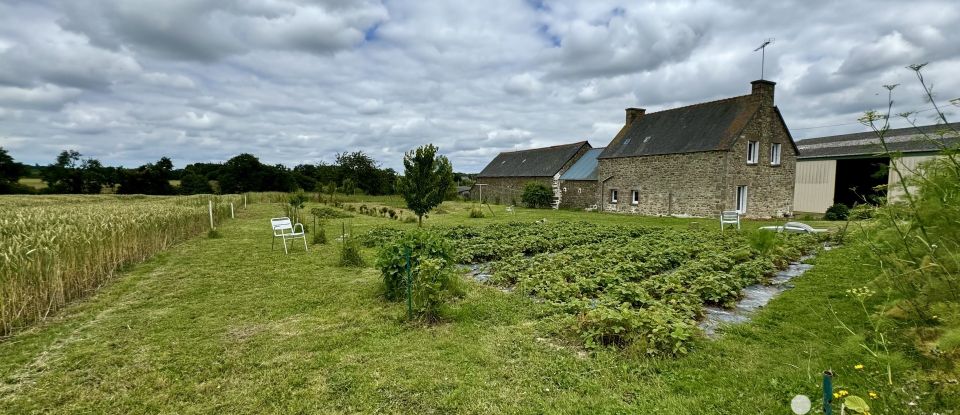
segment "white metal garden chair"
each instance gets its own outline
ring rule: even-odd
[[[303,240],[305,251],[308,251],[306,237],[302,223],[293,224],[289,217],[282,217],[280,218],[271,218],[271,224],[273,231],[273,237],[271,247],[271,251],[275,244],[275,238],[281,238],[283,243],[285,254],[288,253],[288,250],[286,242],[289,239],[293,240],[299,238]]]
[[[511,213],[515,213],[513,204],[506,207],[506,212]]]
[[[724,229],[724,225],[735,225],[737,230],[740,230],[740,213],[734,210],[732,211],[722,211],[720,217],[721,231],[725,230]]]

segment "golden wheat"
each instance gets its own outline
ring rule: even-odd
[[[239,209],[243,204],[243,196],[219,196],[203,195],[176,197],[103,195],[97,196],[0,196],[0,336],[8,335],[17,328],[43,318],[73,299],[93,291],[123,266],[141,261],[175,243],[209,230],[208,201],[213,201],[215,222],[230,216],[230,201]]]

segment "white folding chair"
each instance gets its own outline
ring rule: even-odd
[[[276,238],[281,238],[283,243],[285,254],[287,254],[288,250],[286,240],[300,238],[303,240],[305,251],[308,251],[307,243],[303,225],[299,223],[293,224],[289,217],[282,217],[280,218],[273,218],[270,220],[273,231],[273,237],[271,247],[271,251],[274,247]],[[297,230],[299,226],[299,232]]]
[[[734,211],[722,211],[720,217],[721,231],[724,231],[724,224],[735,225],[738,230],[740,230],[740,216],[737,211],[733,210]]]

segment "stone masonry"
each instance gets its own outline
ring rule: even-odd
[[[597,204],[598,184],[596,180],[563,180],[560,184],[562,195],[560,208],[585,208]]]

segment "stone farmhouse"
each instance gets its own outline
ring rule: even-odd
[[[793,212],[797,148],[774,101],[774,81],[753,81],[751,94],[650,113],[638,108],[626,108],[625,125],[605,148],[592,150],[586,142],[540,149],[501,153],[479,175],[478,183],[488,185],[483,190],[487,201],[515,204],[519,201],[523,186],[533,178],[554,188],[556,207],[596,207],[601,210],[656,215],[716,216],[723,210],[736,210],[748,217],[782,217]],[[546,163],[543,167],[530,165],[542,161]]]
[[[554,190],[554,208],[559,207],[559,179],[581,156],[592,148],[586,140],[575,143],[527,150],[504,152],[497,155],[478,175],[476,183],[470,193],[471,197],[478,201],[481,197],[483,201],[501,204],[516,205],[520,203],[524,187],[527,183],[534,182],[550,187]]]
[[[891,158],[886,156],[880,140],[874,132],[857,133],[806,139],[797,143],[800,151],[797,162],[796,186],[794,197],[794,209],[798,212],[823,213],[836,202],[852,207],[856,203],[878,203],[884,199],[897,200],[902,194],[899,179],[891,170]],[[902,154],[895,160],[901,172],[908,176],[914,173],[922,163],[936,157],[942,149],[960,146],[960,138],[954,133],[944,132],[960,130],[960,122],[947,125],[933,125],[886,130],[884,139],[888,150]]]
[[[746,217],[782,217],[792,212],[797,148],[774,101],[774,81],[759,80],[752,82],[751,94],[646,114],[643,109],[627,108],[625,125],[599,156],[598,177],[602,206],[605,210],[628,211],[651,215],[674,215],[713,216],[724,210],[736,210]]]

